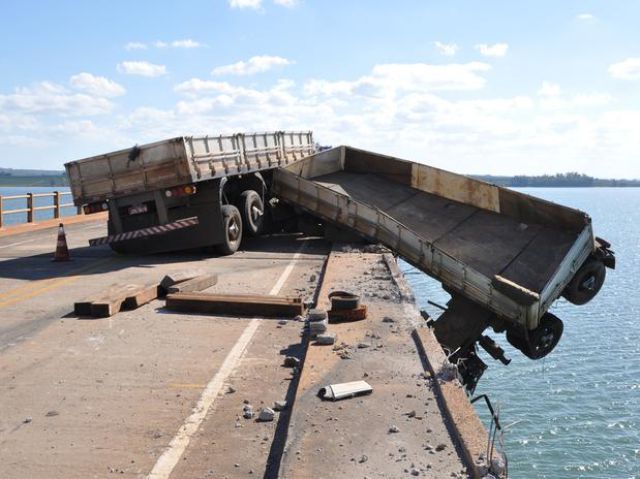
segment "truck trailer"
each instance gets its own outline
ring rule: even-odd
[[[594,235],[591,219],[586,213],[445,170],[347,146],[317,152],[310,132],[275,132],[269,133],[175,138],[66,164],[75,204],[83,206],[86,213],[109,211],[108,236],[91,240],[91,245],[108,244],[116,251],[126,253],[150,253],[215,245],[220,254],[231,254],[238,249],[243,234],[258,235],[263,231],[268,204],[287,204],[299,215],[309,214],[318,223],[330,224],[373,242],[382,243],[412,265],[441,282],[452,298],[444,312],[433,324],[438,341],[450,352],[450,361],[461,363],[467,385],[474,385],[484,369],[475,352],[478,343],[495,358],[507,362],[501,349],[483,333],[487,327],[506,334],[508,341],[530,359],[540,359],[555,349],[563,330],[563,322],[548,310],[560,296],[579,306],[594,298],[604,283],[607,268],[615,268],[615,258],[608,242]]]
[[[256,236],[262,232],[265,221],[267,195],[273,170],[312,154],[315,148],[311,132],[278,132],[208,136],[183,136],[70,162],[65,165],[75,205],[82,206],[85,214],[108,211],[108,236],[91,240],[90,245],[108,244],[112,249],[121,253],[154,253],[213,246],[220,254],[231,254],[237,250],[244,235]]]

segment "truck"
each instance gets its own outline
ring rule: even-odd
[[[108,236],[90,240],[92,246],[107,244],[118,253],[154,253],[212,246],[219,254],[231,254],[237,250],[244,235],[255,236],[261,234],[265,226],[266,203],[272,171],[315,152],[312,132],[277,131],[273,132],[208,136],[183,136],[125,149],[71,162],[65,164],[75,205],[82,207],[85,214],[108,211]]]
[[[561,297],[579,306],[594,298],[604,284],[607,268],[615,268],[615,257],[608,242],[594,235],[591,219],[586,213],[439,168],[347,146],[325,149],[314,146],[312,132],[275,132],[224,136],[180,137],[65,164],[75,204],[83,206],[86,213],[108,211],[108,236],[89,241],[91,245],[107,244],[121,253],[147,253],[213,246],[223,255],[237,251],[243,235],[261,235],[270,204],[287,207],[302,220],[309,217],[320,227],[331,225],[369,241],[383,244],[412,265],[441,282],[451,299],[441,316],[430,322],[439,341],[450,353],[450,361],[460,364],[465,384],[473,386],[485,369],[475,353],[478,344],[505,363],[504,351],[483,332],[489,327],[505,335],[509,343],[530,359],[542,359],[555,348],[563,332],[563,322],[548,309]]]
[[[482,332],[490,325],[497,332],[505,332],[508,342],[530,359],[541,359],[557,345],[563,330],[563,322],[548,310],[560,296],[577,305],[585,304],[596,296],[605,281],[606,268],[615,268],[615,257],[608,242],[594,235],[591,218],[584,212],[421,163],[404,160],[348,146],[342,146],[317,153],[274,171],[273,192],[279,198],[327,222],[357,233],[373,242],[381,243],[412,265],[441,282],[452,298],[444,312],[433,324],[438,341],[466,368],[470,384],[483,368],[475,354],[477,341],[493,356],[506,362],[500,348]]]

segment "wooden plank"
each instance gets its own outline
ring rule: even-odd
[[[140,285],[126,285],[114,288],[101,296],[94,299],[91,303],[91,316],[100,318],[105,317],[109,317],[119,312],[121,307],[127,296],[131,294],[133,289],[141,287]]]
[[[194,278],[197,276],[204,274],[204,272],[200,270],[183,270],[170,273],[164,276],[160,283],[160,295],[162,296],[166,295],[170,287],[180,283]]]
[[[153,284],[148,285],[136,291],[127,297],[123,303],[121,308],[129,310],[140,308],[139,307],[150,302],[158,297],[160,285],[156,283]]]
[[[120,311],[122,305],[128,296],[134,295],[138,291],[146,286],[134,284],[129,284],[127,285],[117,286],[111,289],[101,296],[93,300],[91,304],[91,316],[100,318],[112,316]]]
[[[261,317],[291,317],[304,314],[304,306],[301,298],[292,298],[272,296],[211,294],[203,293],[175,293],[167,295],[166,302],[167,309],[184,312]]]
[[[91,309],[92,299],[85,299],[74,303],[74,314],[77,316],[91,316]]]
[[[563,206],[528,195],[507,189],[500,188],[499,192],[500,212],[511,217],[520,222],[530,224],[538,224],[555,227],[575,233],[579,233],[591,220],[587,214],[581,211]]]
[[[167,289],[167,293],[171,294],[176,293],[182,293],[202,291],[217,284],[218,276],[214,274],[206,274],[204,275],[200,275],[188,280],[172,285]]]
[[[89,296],[80,301],[74,303],[74,314],[78,316],[92,316],[91,308],[92,304],[96,301],[112,295],[116,295],[122,291],[123,286],[120,284],[112,284],[102,291],[91,296]]]
[[[412,177],[411,186],[428,193],[469,205],[494,212],[500,212],[499,191],[498,187],[487,183],[426,165],[412,163]]]

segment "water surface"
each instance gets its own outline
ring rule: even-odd
[[[3,198],[3,210],[5,213],[3,216],[3,222],[4,226],[8,226],[27,222],[27,213],[6,214],[6,211],[10,210],[26,208],[26,199],[5,199],[9,196],[23,195],[27,193],[32,193],[37,194],[55,192],[53,191],[66,192],[70,191],[68,187],[59,186],[61,187],[0,187],[0,194]],[[42,210],[34,212],[34,217],[35,221],[39,221],[53,218],[53,210]],[[35,197],[34,201],[35,207],[53,205],[53,197]],[[76,215],[77,211],[75,207],[64,207],[61,212],[62,216]],[[69,195],[64,195],[60,198],[62,203],[72,203],[72,197]]]

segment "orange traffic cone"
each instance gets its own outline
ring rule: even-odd
[[[63,225],[61,222],[59,225],[57,241],[56,250],[52,261],[59,262],[66,261],[70,261],[71,259],[70,257]]]

